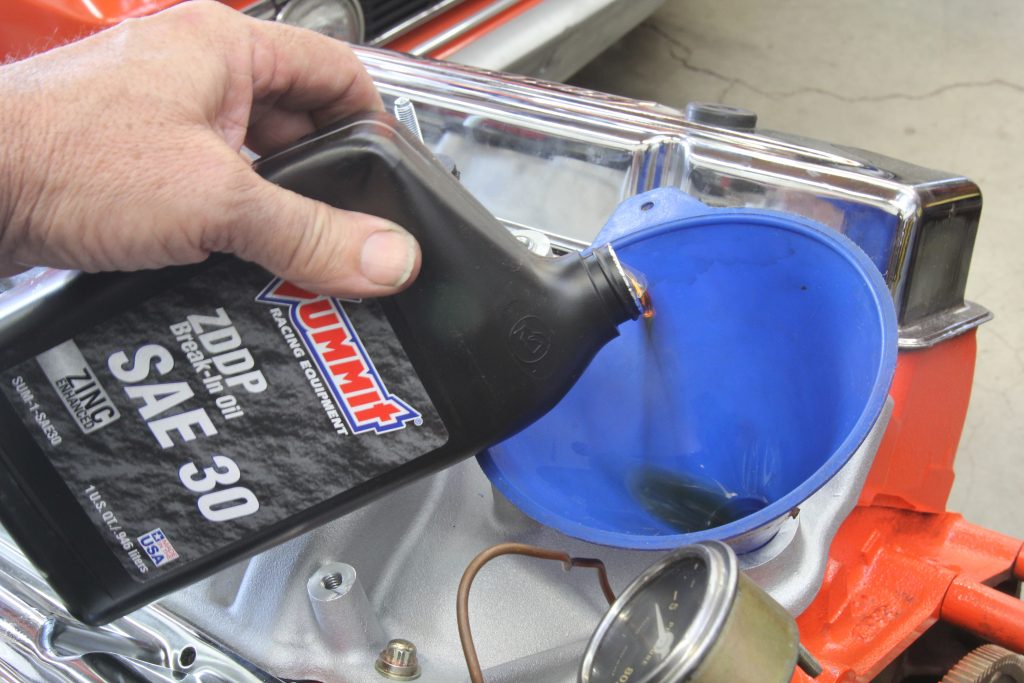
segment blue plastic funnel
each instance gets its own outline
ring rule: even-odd
[[[621,261],[647,277],[656,312],[653,319],[621,326],[621,336],[604,347],[569,394],[545,417],[514,437],[480,455],[480,463],[496,488],[529,516],[574,537],[601,544],[637,549],[664,549],[708,539],[726,540],[742,552],[766,543],[789,513],[837,473],[859,446],[880,414],[895,369],[897,328],[891,297],[877,268],[858,247],[842,235],[810,221],[767,211],[710,209],[677,190],[658,190],[623,203],[594,243],[612,240]]]

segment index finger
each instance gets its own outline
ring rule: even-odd
[[[382,100],[365,68],[347,44],[316,32],[275,22],[254,22],[252,75],[254,100],[284,110],[309,113],[315,125],[319,127],[352,113],[369,110],[383,110]]]

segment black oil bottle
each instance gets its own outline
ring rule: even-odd
[[[0,322],[0,518],[78,619],[103,624],[229,564],[314,527],[418,477],[438,470],[518,431],[556,404],[620,324],[642,314],[638,292],[608,246],[548,260],[526,251],[401,125],[385,114],[367,114],[332,126],[257,164],[258,172],[282,186],[342,208],[376,214],[402,225],[419,240],[423,253],[421,274],[410,289],[374,302],[318,297],[241,260],[220,256],[199,265],[141,273],[82,275],[25,308],[12,305]]]

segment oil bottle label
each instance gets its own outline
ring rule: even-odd
[[[3,390],[59,473],[129,573],[141,582],[183,566],[446,444],[448,432],[387,320],[376,302],[343,300],[312,294],[251,264],[230,259],[3,373]]]

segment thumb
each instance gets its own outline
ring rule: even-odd
[[[365,214],[341,210],[282,188],[254,175],[257,185],[248,195],[245,216],[231,226],[230,250],[243,259],[253,261],[299,286],[322,294],[353,297],[374,297],[392,294],[409,285],[418,273],[420,265],[420,249],[414,238],[400,226],[387,220]]]

